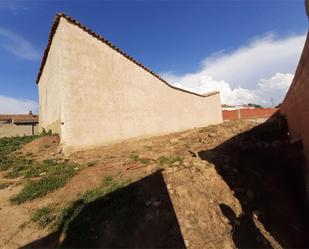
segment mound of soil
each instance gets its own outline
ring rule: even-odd
[[[158,137],[130,141],[72,154],[67,160],[78,165],[78,174],[63,187],[41,198],[16,206],[11,206],[8,202],[9,196],[17,192],[19,186],[11,186],[0,193],[0,220],[10,225],[10,229],[0,229],[0,247],[15,248],[22,246],[26,248],[80,247],[112,248],[110,247],[151,248],[297,248],[308,247],[308,222],[307,205],[304,200],[302,149],[289,144],[287,130],[279,123],[258,124],[242,121],[221,124]],[[37,208],[49,205],[66,206],[68,202],[88,190],[98,187],[106,176],[112,177],[114,182],[130,180],[131,184],[83,206],[82,210],[72,219],[65,236],[61,230],[51,233],[45,230],[41,230],[28,220],[31,212]],[[55,136],[47,136],[36,139],[19,150],[23,154],[42,160],[60,156],[59,138]]]
[[[26,144],[16,152],[25,156],[34,156],[38,160],[44,160],[54,156],[59,153],[60,149],[59,147],[60,139],[58,135],[52,135],[48,136],[43,136],[36,139],[29,143]]]

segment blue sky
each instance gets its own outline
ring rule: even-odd
[[[56,13],[63,12],[73,17],[111,41],[132,56],[161,75],[175,85],[189,90],[201,93],[214,90],[221,90],[222,103],[236,104],[254,102],[268,106],[272,97],[276,105],[281,101],[293,77],[304,43],[308,25],[303,1],[140,1],[0,1],[0,113],[25,112],[30,109],[37,111],[38,94],[35,80],[52,22]]]

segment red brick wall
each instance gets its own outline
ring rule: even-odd
[[[258,108],[254,109],[244,109],[229,111],[226,110],[222,111],[223,117],[224,120],[228,120],[247,119],[252,119],[269,118],[276,113],[279,109],[277,108]]]
[[[280,113],[284,115],[287,119],[292,142],[301,140],[303,144],[306,157],[309,163],[309,37],[307,34],[307,38],[295,75],[293,81],[286,95],[282,105],[280,109]]]

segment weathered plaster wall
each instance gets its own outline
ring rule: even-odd
[[[61,18],[60,24],[62,29],[62,80],[63,88],[62,99],[63,103],[62,128],[62,142],[66,150],[73,150],[116,142],[124,139],[164,134],[207,125],[221,123],[222,117],[220,98],[218,93],[207,97],[202,97],[174,89],[167,85],[108,46],[76,26],[71,24],[65,19]]]
[[[297,68],[293,81],[286,96],[280,109],[281,113],[286,116],[292,141],[297,141],[302,140],[304,148],[304,152],[306,156],[308,163],[309,161],[309,39],[307,34],[307,38],[300,61]]]
[[[62,92],[62,82],[61,78],[62,74],[61,57],[62,50],[61,45],[61,40],[62,28],[61,24],[58,28],[54,37],[52,45],[50,49],[42,75],[38,84],[39,92],[39,131],[43,128],[47,131],[50,129],[54,133],[61,134],[61,108],[62,104],[61,100]]]
[[[29,136],[38,134],[38,127],[39,126],[30,124],[24,125],[6,124],[0,124],[0,138],[2,137],[6,137],[25,136],[23,135]]]

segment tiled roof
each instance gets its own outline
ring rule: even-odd
[[[49,36],[48,41],[48,43],[43,56],[40,67],[37,77],[36,83],[39,83],[40,78],[42,74],[47,58],[52,42],[53,38],[55,34],[61,18],[65,18],[68,22],[79,27],[92,36],[96,38],[104,43],[137,65],[142,68],[146,71],[151,74],[170,87],[177,90],[196,95],[201,97],[205,97],[220,93],[217,91],[213,92],[204,94],[199,94],[182,89],[171,85],[150,69],[145,66],[141,63],[139,62],[106,39],[90,29],[71,17],[63,13],[58,13],[55,17]]]
[[[0,121],[10,121],[16,123],[37,123],[39,121],[39,117],[38,115],[22,114],[15,114],[11,115],[5,114],[0,114]]]

